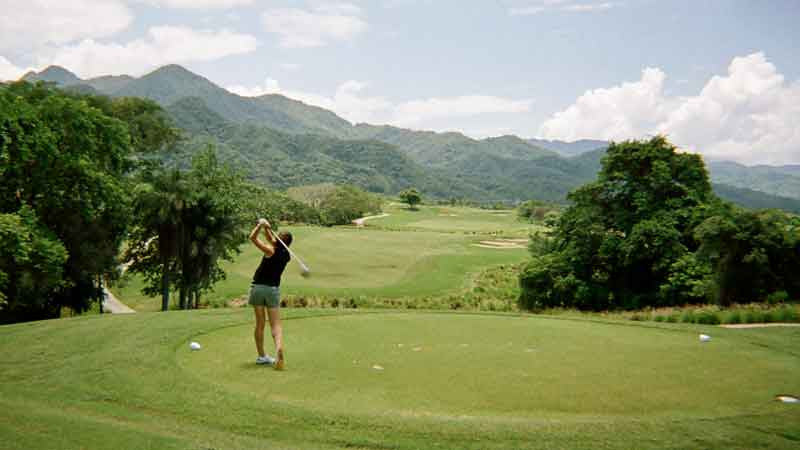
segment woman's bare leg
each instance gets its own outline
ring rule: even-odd
[[[284,365],[283,339],[282,336],[282,327],[280,317],[280,309],[276,307],[277,308],[267,308],[267,312],[270,324],[271,332],[275,344],[277,360],[275,366],[276,369],[283,369]]]
[[[256,320],[255,328],[254,333],[254,338],[258,354],[261,357],[265,356],[264,345],[264,330],[266,321],[265,312],[265,307],[256,305],[255,304],[254,309]]]

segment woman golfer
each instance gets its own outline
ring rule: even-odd
[[[274,365],[275,369],[282,370],[285,364],[280,316],[280,295],[279,288],[282,274],[291,257],[289,251],[275,239],[269,221],[260,218],[258,225],[250,232],[250,241],[264,253],[259,266],[254,275],[249,294],[249,304],[253,305],[256,319],[254,337],[258,355],[256,364]],[[265,310],[269,320],[272,336],[274,340],[276,351],[276,359],[265,354],[264,347]],[[287,247],[292,243],[292,235],[288,232],[280,232],[280,238]],[[268,243],[264,243],[258,236],[259,232],[263,228]]]

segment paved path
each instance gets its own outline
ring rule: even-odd
[[[800,327],[800,323],[755,323],[751,324],[729,324],[721,325],[719,326],[725,328],[740,329],[756,328],[775,327]]]
[[[104,288],[104,292],[103,311],[108,312],[114,314],[124,314],[135,313],[136,311],[132,309],[118,300],[108,289]]]

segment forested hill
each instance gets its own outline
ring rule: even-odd
[[[208,144],[215,144],[221,157],[244,171],[250,179],[275,188],[286,188],[294,186],[327,182],[354,184],[374,192],[393,193],[414,186],[430,195],[442,198],[453,197],[488,200],[487,193],[469,183],[451,179],[448,175],[420,166],[395,146],[373,140],[345,140],[313,134],[292,134],[249,123],[232,123],[213,111],[198,97],[185,97],[166,107],[178,126],[187,132],[189,138],[180,144],[178,153],[167,156],[179,164],[188,164],[192,153]]]
[[[746,166],[732,162],[724,161],[713,161],[707,164],[715,182],[739,188],[744,188],[789,198],[800,199],[800,166]]]
[[[393,193],[412,185],[429,195],[444,198],[458,197],[487,202],[536,199],[563,202],[567,192],[595,178],[606,142],[602,141],[580,141],[573,143],[554,141],[524,140],[513,135],[477,140],[458,133],[441,133],[365,124],[354,125],[330,111],[278,95],[268,95],[252,98],[238,96],[177,65],[168,65],[138,78],[127,76],[106,76],[83,80],[63,68],[51,67],[39,73],[28,73],[24,79],[49,81],[79,92],[150,98],[165,107],[188,136],[183,153],[201,143],[218,143],[220,152],[248,172],[251,177],[274,187],[321,182],[349,182],[377,192]],[[741,188],[754,188],[765,193],[719,187],[720,196],[748,206],[786,204],[785,200],[768,193],[800,198],[796,188],[800,175],[790,167],[774,169],[785,171],[777,178],[773,172],[739,167],[748,177],[712,165],[711,176],[716,183],[718,170],[725,178],[722,184],[735,184]]]

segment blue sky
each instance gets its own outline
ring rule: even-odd
[[[511,133],[525,137],[627,139],[665,132],[678,146],[712,157],[749,163],[800,163],[800,133],[794,129],[800,120],[800,62],[798,56],[800,1],[670,0],[473,0],[293,1],[263,0],[71,0],[0,0],[5,14],[0,20],[0,78],[15,78],[28,69],[59,63],[83,77],[124,73],[140,75],[166,63],[179,63],[242,96],[276,92],[331,109],[353,122],[390,123],[411,128],[461,131],[476,138]]]

